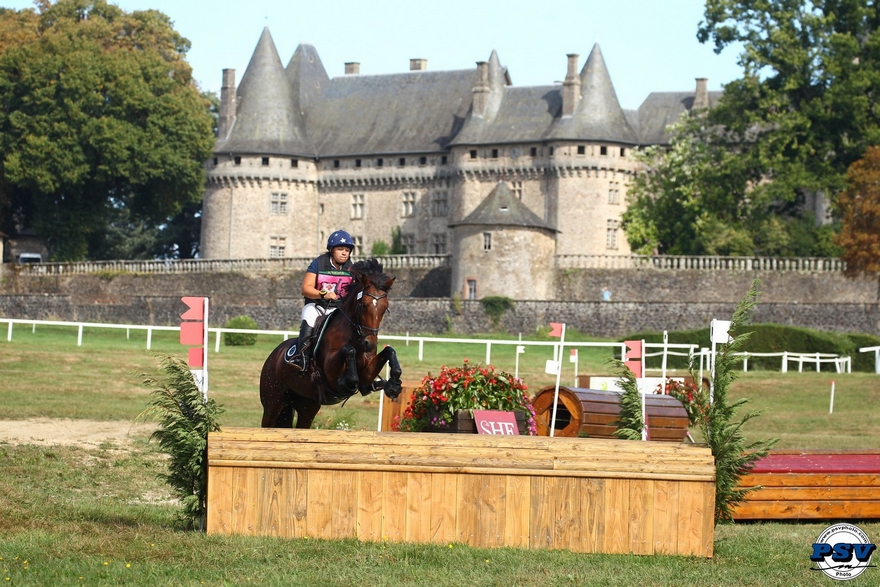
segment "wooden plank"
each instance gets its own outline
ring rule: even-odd
[[[740,487],[749,487],[759,485],[770,487],[788,487],[792,486],[799,487],[835,487],[839,486],[850,487],[880,487],[880,474],[838,474],[778,473],[764,473],[744,475],[739,484]]]
[[[357,536],[359,540],[368,541],[382,541],[383,507],[383,473],[374,471],[358,472],[357,483],[358,498],[356,515],[357,521]]]
[[[207,499],[208,516],[206,530],[208,534],[230,534],[232,530],[232,508],[233,496],[232,481],[234,468],[221,468],[215,469],[209,468],[208,476]]]
[[[407,505],[406,497],[407,479],[407,473],[388,472],[383,475],[383,496],[382,506],[383,516],[382,539],[394,542],[405,541]]]
[[[839,487],[767,487],[750,492],[745,497],[746,501],[870,501],[877,500],[880,495],[880,488],[874,487]]]
[[[475,544],[479,522],[477,510],[480,476],[470,474],[457,476],[456,524],[456,541],[468,544]]]
[[[593,479],[573,478],[574,486],[574,497],[580,504],[580,508],[576,522],[579,527],[578,535],[574,537],[570,547],[572,551],[585,553],[600,552],[604,539],[605,481],[601,479]]]
[[[260,514],[259,522],[260,534],[271,536],[282,536],[284,523],[283,518],[283,498],[286,488],[283,484],[284,475],[281,469],[264,469],[260,477],[260,484],[257,496],[257,503]]]
[[[329,539],[334,539],[332,531],[332,491],[335,473],[330,471],[318,470],[310,470],[308,478],[307,496],[308,504],[308,514],[306,518],[306,528],[307,536],[314,538]]]
[[[505,477],[494,475],[480,475],[478,483],[477,508],[477,524],[475,544],[484,547],[504,547],[504,542],[506,515],[505,503],[506,499],[506,481]]]
[[[706,511],[705,484],[688,482],[684,482],[679,485],[679,530],[677,538],[677,549],[676,554],[685,555],[702,556],[705,551],[705,539],[704,516],[714,517],[714,504],[710,513]]]
[[[336,539],[352,538],[357,536],[356,527],[357,517],[356,517],[358,494],[357,473],[350,471],[340,471],[333,474],[331,504],[331,535]]]
[[[430,477],[431,506],[430,531],[429,541],[434,543],[447,544],[457,540],[456,531],[457,475],[446,473],[432,473]]]
[[[249,506],[252,501],[256,497],[249,494],[248,482],[252,476],[257,474],[259,470],[248,469],[244,468],[237,468],[232,471],[232,516],[231,531],[233,534],[244,535],[250,534],[249,529],[252,525],[249,520],[249,516],[252,512]]]
[[[581,501],[576,493],[577,479],[569,477],[560,477],[553,479],[552,485],[556,485],[551,490],[554,503],[550,506],[555,512],[552,547],[556,549],[571,549],[580,545],[582,541],[580,520],[581,516]]]
[[[282,535],[286,537],[299,538],[307,536],[308,493],[308,471],[284,469],[284,484],[287,489],[286,494],[286,503],[284,509],[284,531]]]
[[[653,482],[654,487],[653,520],[653,554],[675,554],[677,550],[677,538],[679,530],[679,492],[680,482],[674,481],[664,481],[658,480]]]
[[[531,501],[530,493],[531,485],[529,478],[521,476],[505,476],[506,488],[504,540],[504,546],[518,548],[525,548],[529,547],[530,528],[529,524],[530,516],[529,505]]]
[[[702,519],[701,535],[702,543],[702,552],[698,555],[709,558],[714,557],[714,531],[715,483],[699,483],[703,490]]]
[[[531,533],[530,538],[530,548],[552,549],[553,541],[553,531],[555,515],[553,508],[554,503],[553,492],[555,487],[554,478],[548,477],[532,477],[530,485],[530,516],[529,525]]]
[[[870,519],[880,519],[880,500],[874,501],[844,502],[810,501],[744,502],[736,507],[733,515],[736,520],[761,520],[784,519],[804,520],[809,519],[845,519],[849,520]]]
[[[431,480],[433,475],[428,473],[407,473],[406,478],[407,485],[405,499],[406,505],[405,540],[409,542],[430,542],[431,532],[430,522],[433,498]]]
[[[602,552],[614,554],[624,554],[630,552],[629,495],[630,480],[624,479],[606,479],[605,484],[605,493],[604,532]]]
[[[629,485],[629,550],[635,554],[653,554],[653,540],[654,536],[653,531],[654,518],[653,507],[654,492],[653,481],[649,480],[630,480]]]

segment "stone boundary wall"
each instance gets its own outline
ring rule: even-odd
[[[816,273],[725,272],[690,270],[593,270],[559,271],[554,301],[516,301],[513,309],[503,316],[498,328],[507,332],[528,334],[552,321],[561,321],[590,335],[616,338],[644,330],[673,330],[706,327],[712,318],[729,319],[737,301],[744,296],[754,276],[765,282],[754,320],[836,331],[880,334],[880,305],[877,301],[877,283],[872,280],[847,280],[840,274]],[[208,295],[211,299],[211,326],[222,326],[231,316],[250,315],[262,329],[297,329],[303,300],[299,294],[303,272],[271,276],[239,273],[148,275],[125,274],[29,277],[7,275],[0,288],[0,318],[166,325],[179,324],[179,314],[185,309],[179,299],[183,295]],[[444,296],[449,286],[449,268],[397,270],[390,310],[382,327],[387,334],[452,332],[466,334],[492,331],[493,327],[478,301],[456,300]],[[604,284],[613,292],[612,302],[600,302],[600,291]]]

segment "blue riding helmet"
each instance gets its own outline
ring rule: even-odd
[[[327,242],[327,249],[330,250],[338,246],[343,246],[353,250],[354,246],[353,239],[350,234],[342,230],[337,230],[330,235]]]

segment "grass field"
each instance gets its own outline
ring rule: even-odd
[[[716,557],[711,560],[679,557],[582,555],[560,551],[484,550],[456,544],[431,546],[349,541],[289,540],[210,536],[182,532],[174,517],[176,507],[155,475],[162,470],[164,459],[142,436],[121,447],[108,442],[98,448],[0,444],[0,582],[12,585],[464,585],[828,585],[832,580],[809,569],[809,547],[826,524],[741,524],[716,527]],[[83,347],[77,347],[73,328],[16,329],[12,342],[0,341],[0,402],[5,420],[38,417],[130,421],[147,405],[148,391],[139,384],[138,372],[155,372],[155,357],[146,351],[143,334],[127,339],[124,331],[86,331]],[[880,376],[852,374],[754,372],[742,375],[731,392],[736,397],[752,397],[751,407],[768,409],[745,430],[749,437],[780,437],[780,448],[880,448],[880,423],[876,408],[880,394]],[[262,336],[254,347],[225,347],[209,357],[211,393],[226,409],[220,423],[230,426],[257,426],[261,415],[257,382],[262,361],[278,340]],[[456,364],[465,356],[478,363],[484,359],[485,346],[445,344],[425,347],[425,361],[419,364],[416,345],[396,344],[407,380],[416,380],[445,364]],[[341,408],[323,409],[317,420],[321,426],[333,426],[342,419],[357,428],[374,428],[378,409],[376,400],[356,398]],[[542,371],[549,354],[531,350],[520,357],[520,373],[534,392],[553,380]],[[610,374],[603,351],[581,352],[581,373]],[[183,354],[175,333],[153,335],[154,351]],[[499,368],[513,372],[513,352],[493,347],[492,362]],[[851,585],[880,584],[880,571],[870,568]],[[862,527],[875,542],[880,538],[880,523],[862,523]],[[834,414],[827,414],[831,379],[836,381]],[[565,363],[564,384],[571,384],[571,365]]]

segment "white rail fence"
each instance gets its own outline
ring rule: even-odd
[[[82,346],[85,328],[125,329],[127,338],[131,338],[131,331],[146,331],[146,350],[152,350],[153,331],[180,331],[179,327],[165,326],[32,320],[0,318],[0,324],[7,323],[7,342],[13,342],[13,325],[30,326],[33,333],[37,326],[61,326],[77,328],[77,346]],[[407,335],[379,335],[381,341],[404,341],[407,347],[412,343],[418,344],[418,361],[423,362],[425,343],[452,343],[485,346],[485,363],[490,364],[493,346],[554,347],[559,343],[552,341],[505,340],[492,340],[468,338],[450,338],[419,336]],[[825,353],[798,353],[785,351],[776,353],[737,353],[746,357],[743,363],[743,370],[748,371],[748,357],[781,357],[781,372],[786,373],[790,362],[798,363],[798,371],[802,373],[804,363],[814,365],[816,371],[820,372],[822,363],[834,364],[837,373],[851,372],[852,364],[851,357]],[[688,357],[701,374],[705,366],[708,371],[710,349],[698,345],[663,343],[645,343],[646,349],[660,349],[656,352],[646,352],[644,357],[661,357],[661,367],[646,368],[647,371],[660,371],[664,376],[675,369],[667,369],[668,358],[674,356]],[[221,346],[221,335],[225,333],[239,333],[278,336],[285,340],[299,333],[294,330],[275,330],[208,328],[209,334],[214,333],[214,352],[219,354]],[[564,348],[611,348],[613,357],[621,359],[627,350],[623,342],[567,342]],[[880,374],[880,346],[859,348],[859,352],[875,352],[875,372]]]
[[[710,256],[644,255],[556,255],[555,266],[560,269],[638,269],[651,268],[662,270],[696,269],[722,271],[780,271],[803,272],[839,272],[845,270],[845,263],[837,258],[798,257],[794,258]],[[99,273],[184,273],[207,272],[259,272],[278,273],[288,271],[301,271],[313,257],[291,257],[276,259],[227,259],[133,260],[91,261],[63,263],[16,264],[13,269],[23,275],[65,275]],[[451,263],[451,255],[386,255],[378,258],[386,269],[449,267]]]

